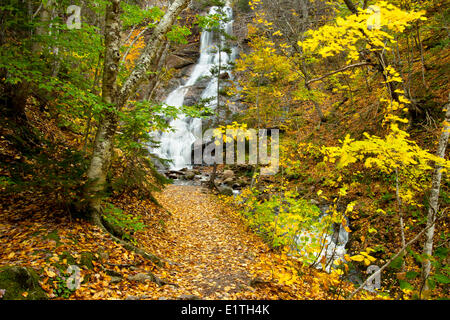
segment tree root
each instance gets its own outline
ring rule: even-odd
[[[122,245],[126,249],[136,253],[145,259],[149,260],[159,267],[161,267],[164,265],[163,260],[155,255],[148,253],[142,249],[126,241],[121,239],[114,234],[118,233],[117,229],[110,231],[104,223],[99,215],[95,214],[93,219],[94,224],[100,228],[104,232],[110,235],[111,238],[116,242]]]

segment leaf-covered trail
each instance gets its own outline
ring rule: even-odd
[[[215,196],[205,193],[202,188],[193,186],[171,186],[167,187],[162,193],[157,196],[158,201],[173,214],[168,221],[162,247],[160,242],[155,253],[170,261],[169,274],[162,276],[174,284],[158,288],[162,297],[174,298],[178,295],[194,295],[206,299],[261,298],[256,289],[249,285],[252,278],[249,268],[257,261],[260,254],[267,251],[266,245],[250,231],[246,231],[242,221],[222,204]]]

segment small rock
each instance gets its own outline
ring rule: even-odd
[[[150,281],[155,283],[159,285],[160,286],[166,285],[168,283],[155,275],[151,273],[139,273],[137,274],[128,276],[127,280],[128,279],[130,281],[134,281],[142,283],[145,283],[146,281]]]
[[[153,281],[153,277],[148,274],[143,273],[139,273],[137,274],[128,276],[127,280],[128,279],[130,281],[134,281],[142,283],[144,283],[147,281]]]
[[[230,178],[234,178],[235,175],[233,171],[231,170],[225,170],[223,173],[223,179],[226,180]]]
[[[201,298],[195,295],[186,295],[184,294],[180,296],[179,295],[178,300],[201,300]]]
[[[119,283],[124,279],[122,277],[112,276],[111,277],[110,283],[112,284]]]

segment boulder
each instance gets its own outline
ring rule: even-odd
[[[193,180],[195,177],[196,176],[194,172],[192,171],[187,171],[185,175],[186,180]]]
[[[17,266],[8,266],[0,268],[0,300],[44,300],[49,298],[39,284],[39,277],[33,269]]]
[[[233,189],[229,187],[225,186],[219,188],[219,192],[224,195],[231,196],[233,195]]]

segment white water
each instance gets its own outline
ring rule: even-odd
[[[320,261],[325,257],[325,271],[330,272],[333,268],[336,262],[343,259],[343,258],[346,253],[345,247],[349,239],[349,235],[342,225],[339,225],[339,231],[335,234],[332,232],[328,233],[322,241],[325,246],[321,251],[314,254],[315,258],[314,261]],[[298,234],[294,238],[294,242],[298,247],[298,251],[302,254],[306,254],[302,247],[305,243],[299,240],[301,237],[305,237],[312,238],[310,237],[319,238],[322,236],[322,232],[317,230],[313,231],[309,230],[307,231],[303,231]],[[322,264],[320,263],[316,263],[316,268],[323,269]],[[306,242],[306,245],[311,244],[310,240]]]
[[[187,82],[176,89],[169,94],[165,102],[166,105],[179,108],[183,105],[185,97],[191,87],[202,77],[211,77],[211,79],[202,94],[200,99],[214,98],[208,107],[215,109],[217,93],[217,78],[211,76],[210,70],[221,62],[222,67],[234,60],[236,51],[234,48],[230,57],[227,53],[222,52],[222,54],[219,58],[218,45],[214,40],[221,41],[223,46],[225,40],[212,32],[203,31],[201,37],[200,58],[195,67]],[[202,132],[202,120],[198,118],[192,118],[181,115],[179,118],[171,121],[170,126],[174,131],[160,133],[154,140],[161,142],[159,148],[155,148],[153,152],[163,159],[173,160],[170,169],[179,170],[183,168],[189,168],[191,163],[191,146],[197,139],[201,138]],[[224,9],[227,17],[230,21],[222,25],[226,33],[232,35],[233,26],[233,22],[232,18],[233,14],[232,8],[227,4]],[[213,14],[217,12],[217,7],[212,7],[209,14]]]

